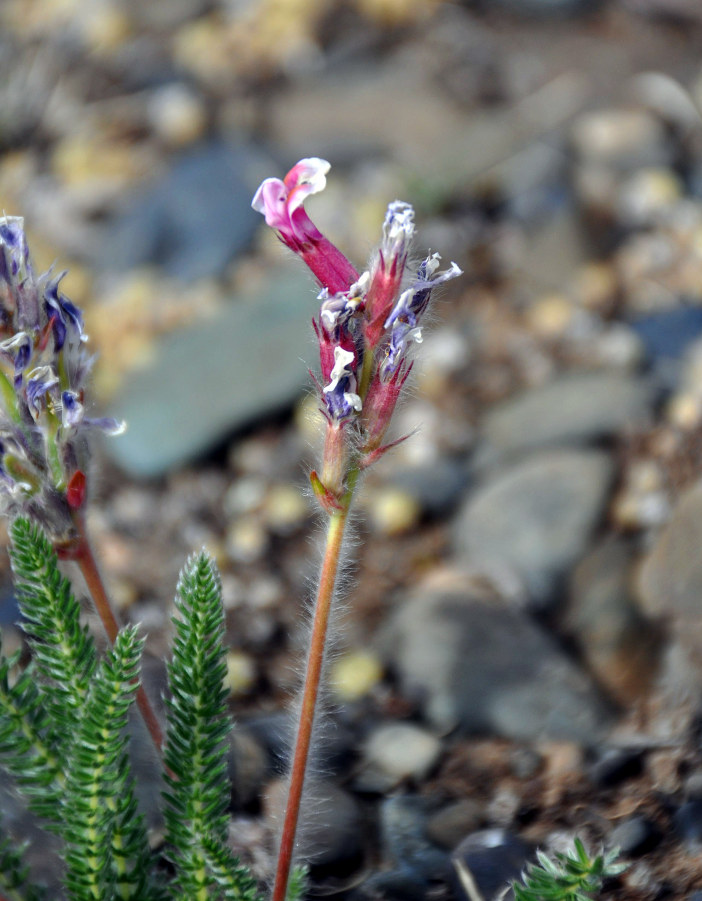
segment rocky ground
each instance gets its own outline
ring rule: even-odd
[[[99,355],[94,384],[102,408],[129,421],[129,432],[99,449],[91,524],[108,582],[125,619],[140,621],[148,633],[147,686],[159,696],[176,575],[187,554],[205,545],[220,563],[227,611],[229,685],[238,726],[232,750],[232,843],[263,879],[269,875],[289,720],[321,527],[304,486],[318,449],[318,426],[306,372],[316,357],[309,321],[316,304],[311,280],[281,250],[248,207],[256,183],[308,154],[333,162],[328,190],[309,205],[314,218],[360,266],[377,240],[386,202],[400,196],[417,206],[418,256],[429,246],[467,271],[439,300],[397,432],[420,430],[368,474],[359,501],[326,715],[304,841],[312,866],[312,897],[490,900],[539,848],[557,850],[579,835],[591,848],[618,845],[629,868],[603,892],[610,899],[702,898],[702,122],[701,16],[695,0],[589,3],[584,0],[519,0],[455,4],[415,0],[265,0],[250,4],[188,0],[5,0],[0,9],[0,209],[25,215],[38,264],[71,266],[65,290],[84,307]],[[1,614],[7,646],[20,640],[5,561]],[[4,820],[19,827],[25,818],[7,793]],[[157,789],[144,763],[144,809]]]

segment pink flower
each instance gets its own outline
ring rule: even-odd
[[[358,278],[358,273],[346,257],[327,239],[319,231],[309,218],[302,205],[308,196],[324,189],[330,165],[327,161],[317,158],[308,158],[299,161],[287,174],[283,180],[276,178],[265,179],[258,189],[252,201],[252,207],[265,216],[266,223],[275,230],[282,241],[303,259],[323,287],[333,294],[347,290]]]

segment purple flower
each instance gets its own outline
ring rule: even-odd
[[[110,419],[91,419],[85,416],[85,380],[91,361],[84,348],[86,339],[81,311],[64,295],[59,286],[65,272],[54,276],[50,272],[35,278],[32,270],[21,217],[0,217],[0,299],[4,337],[0,344],[0,501],[6,512],[27,514],[40,521],[54,538],[64,540],[72,535],[77,499],[85,497],[85,473],[88,469],[86,430],[95,427],[112,432],[119,431],[119,424]]]
[[[441,257],[437,252],[425,259],[420,265],[416,278],[409,289],[403,292],[384,324],[386,332],[390,330],[386,356],[380,367],[381,378],[387,380],[395,373],[404,358],[409,342],[421,343],[422,335],[420,320],[428,305],[433,288],[462,274],[461,269],[453,262],[447,271],[434,275],[440,264]]]

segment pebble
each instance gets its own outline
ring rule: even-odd
[[[682,357],[685,353],[702,335],[702,309],[695,307],[678,307],[666,311],[654,312],[631,320],[632,327],[643,343],[646,354],[656,373],[669,385],[674,386],[680,374]]]
[[[355,867],[362,857],[365,832],[360,806],[354,797],[328,780],[306,784],[306,809],[311,813],[302,819],[298,832],[297,845],[301,857],[306,860],[318,878],[323,871],[339,876],[342,869]],[[266,808],[269,819],[273,822],[280,822],[287,795],[287,785],[278,779],[267,787]]]
[[[228,530],[226,536],[226,552],[231,561],[235,563],[253,563],[262,558],[268,549],[269,545],[269,539],[266,529],[257,517],[249,516],[238,519]]]
[[[610,324],[599,336],[594,351],[595,361],[605,368],[615,368],[632,372],[639,369],[645,358],[645,352],[642,342],[628,324],[615,322]]]
[[[637,857],[652,850],[660,843],[662,836],[659,829],[647,818],[643,816],[633,816],[616,825],[609,836],[609,842],[613,846],[619,848],[621,854],[626,857]]]
[[[595,548],[577,567],[572,577],[570,594],[563,621],[566,629],[577,645],[590,671],[613,699],[626,707],[647,692],[656,673],[662,637],[660,630],[643,616],[637,605],[631,589],[631,573],[636,556],[634,547],[619,540],[606,540]]]
[[[643,758],[641,750],[626,748],[616,748],[604,746],[596,750],[596,757],[589,767],[589,776],[595,784],[607,788],[612,787],[630,779],[637,778],[643,771]]]
[[[462,798],[442,807],[428,818],[426,826],[427,837],[436,844],[445,849],[451,851],[470,833],[474,832],[479,826],[484,818],[480,803],[469,798]]]
[[[430,880],[446,878],[450,871],[450,860],[448,855],[429,840],[426,831],[428,808],[426,800],[422,797],[410,794],[390,797],[381,801],[379,814],[381,839],[387,858],[395,864],[414,872],[416,880],[426,883]]]
[[[370,523],[374,531],[381,535],[388,537],[398,536],[410,532],[418,525],[421,515],[421,507],[415,498],[408,492],[393,488],[386,488],[375,492],[367,500],[367,510]]]
[[[650,415],[655,395],[652,385],[643,379],[618,372],[597,371],[566,374],[490,408],[484,417],[481,432],[486,441],[503,456],[510,457],[550,445],[579,444],[591,443],[605,437],[609,437],[645,422]]]
[[[298,531],[310,515],[311,506],[298,485],[284,484],[272,485],[268,490],[262,510],[262,515],[265,523],[274,534],[288,536]]]
[[[265,750],[250,731],[238,724],[233,731],[228,758],[228,770],[232,785],[232,793],[234,805],[240,809],[252,804],[260,799],[270,766],[269,760]]]
[[[418,704],[424,716],[438,730],[443,731],[458,727],[464,733],[493,735],[515,740],[564,739],[590,744],[607,725],[609,716],[587,676],[570,661],[544,631],[523,611],[494,598],[483,598],[470,591],[468,578],[465,587],[432,592],[419,589],[399,604],[395,613],[379,637],[380,648],[397,675],[403,696]]]
[[[149,98],[147,109],[148,120],[156,134],[170,147],[183,147],[203,137],[207,122],[207,116],[202,97],[184,83],[172,83],[156,90]]]
[[[358,649],[347,653],[333,661],[330,671],[329,681],[330,687],[336,698],[342,703],[352,703],[361,699],[369,694],[380,682],[383,676],[382,662],[376,654],[371,651]]]
[[[386,480],[403,492],[414,498],[424,514],[437,518],[448,516],[459,503],[469,480],[467,468],[463,459],[448,458],[442,455],[435,461],[414,465],[404,465],[396,460],[389,461],[388,466],[384,473]]]
[[[549,340],[562,337],[568,330],[573,321],[575,312],[573,304],[568,298],[562,295],[547,295],[536,300],[529,308],[526,315],[526,321],[530,330],[540,337]]]
[[[513,574],[523,583],[535,607],[546,607],[550,602],[558,581],[587,549],[591,534],[603,514],[613,474],[613,465],[608,456],[600,451],[563,449],[544,451],[494,475],[476,488],[460,510],[454,526],[454,547],[464,563],[488,570]]]
[[[251,209],[251,198],[262,161],[253,151],[219,142],[211,142],[188,149],[177,157],[170,168],[160,179],[140,187],[140,191],[125,201],[124,211],[108,229],[103,244],[106,250],[102,264],[105,269],[118,272],[148,264],[161,265],[169,276],[188,282],[214,277],[221,277],[236,254],[248,247],[260,225],[261,217]]]
[[[453,851],[452,860],[456,876],[455,881],[458,898],[462,901],[483,901],[487,898],[492,899],[512,881],[518,878],[533,854],[532,848],[516,836],[504,830],[494,828],[472,833]]]
[[[653,615],[670,614],[681,617],[688,623],[702,623],[702,612],[699,601],[702,594],[702,559],[698,553],[702,540],[702,480],[698,480],[678,498],[669,523],[663,530],[639,570],[637,582],[638,594],[645,609]]]
[[[633,529],[643,529],[662,526],[669,520],[671,512],[669,492],[664,483],[664,478],[659,464],[652,460],[642,459],[633,461],[626,471],[623,484],[612,505],[612,516],[615,523],[625,531]]]
[[[683,842],[689,853],[698,854],[702,848],[702,801],[694,799],[685,802],[677,809],[673,816],[673,824],[675,831]]]
[[[229,651],[226,656],[226,662],[227,672],[225,678],[225,684],[232,696],[247,694],[255,686],[257,675],[257,669],[254,659],[249,655],[240,651]]]
[[[309,320],[304,312],[312,312],[317,303],[310,295],[308,278],[295,270],[287,276],[266,277],[261,284],[253,286],[249,295],[238,297],[211,318],[204,318],[184,331],[161,340],[149,365],[130,373],[112,405],[111,414],[128,422],[127,433],[104,443],[108,455],[134,477],[160,476],[220,445],[230,433],[257,418],[290,406],[309,378],[299,354],[309,341]],[[260,351],[264,340],[267,353]]]
[[[670,169],[642,169],[628,178],[621,186],[616,201],[618,218],[626,226],[638,228],[651,225],[681,197],[683,187],[678,177]]]
[[[645,110],[612,108],[585,113],[577,118],[572,129],[572,140],[575,151],[588,162],[630,172],[641,167],[668,163],[671,153],[662,124],[657,118]]]
[[[358,791],[385,793],[407,780],[420,780],[425,779],[437,762],[441,751],[441,742],[435,735],[420,727],[410,723],[386,723],[374,729],[368,736],[364,742],[360,764],[360,769],[354,782]]]

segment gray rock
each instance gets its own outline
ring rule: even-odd
[[[483,816],[481,805],[476,801],[470,798],[462,798],[443,807],[431,816],[428,820],[426,830],[427,836],[439,846],[448,850],[452,850],[470,833],[474,832],[481,823]]]
[[[626,706],[646,692],[656,671],[662,637],[660,629],[643,615],[634,598],[631,584],[632,570],[635,558],[634,548],[622,541],[608,540],[600,545],[579,564],[574,573],[570,595],[564,618],[564,625],[577,644],[586,663],[599,682],[615,700]]]
[[[251,197],[259,170],[253,151],[213,142],[184,153],[164,176],[150,186],[145,186],[127,202],[125,211],[109,229],[104,241],[104,268],[120,271],[148,263],[162,265],[170,275],[188,281],[221,275],[232,258],[249,244],[260,223],[260,216],[251,209]]]
[[[269,773],[270,768],[268,754],[251,732],[238,724],[231,737],[228,758],[229,775],[231,779],[233,800],[237,807],[242,807],[252,803],[260,797],[266,777]]]
[[[264,415],[280,411],[290,405],[309,378],[302,356],[307,348],[313,359],[310,319],[317,307],[309,277],[295,271],[266,280],[253,296],[239,297],[216,315],[162,341],[148,367],[130,373],[110,413],[127,422],[127,433],[104,443],[107,452],[118,465],[136,477],[158,476],[210,450],[233,431]]]
[[[590,536],[602,514],[613,474],[613,466],[607,455],[598,451],[564,449],[541,453],[499,473],[481,485],[467,500],[458,516],[455,527],[455,548],[468,564],[515,576],[523,583],[536,607],[547,604],[558,581],[586,550]]]
[[[306,802],[309,815],[303,818],[299,841],[302,857],[315,869],[325,868],[358,860],[363,850],[362,814],[358,803],[352,795],[331,783],[323,782],[312,786]]]
[[[653,386],[644,380],[616,372],[596,371],[569,374],[523,393],[490,409],[483,420],[482,434],[492,449],[507,457],[550,445],[579,444],[614,435],[628,427],[640,424],[650,412],[654,399]]]
[[[439,517],[448,515],[457,505],[469,480],[464,462],[444,457],[431,462],[412,466],[395,465],[392,472],[388,472],[388,481],[394,486],[404,491],[415,499],[425,513]]]
[[[603,733],[609,722],[608,713],[587,676],[570,661],[554,642],[525,612],[494,598],[485,598],[460,588],[431,593],[420,590],[400,604],[381,638],[381,649],[398,676],[402,693],[420,705],[422,712],[437,729],[446,730],[456,727],[466,733],[490,734],[516,740],[561,739],[590,743]]]
[[[491,901],[501,896],[511,881],[518,879],[526,864],[533,855],[533,849],[519,838],[501,829],[487,829],[468,836],[453,853],[452,860],[456,873],[456,880],[459,899],[467,901]]]
[[[432,879],[446,878],[450,871],[450,862],[448,854],[434,845],[427,837],[426,829],[428,808],[426,800],[422,797],[414,795],[402,795],[389,798],[382,802],[380,810],[380,824],[381,840],[388,859],[401,868],[407,868],[413,871],[418,878],[426,882]]]
[[[691,622],[702,623],[702,607],[699,602],[702,595],[702,555],[698,552],[702,546],[702,479],[681,495],[674,509],[670,522],[663,530],[639,571],[638,592],[645,609],[654,615],[666,614]]]
[[[425,778],[437,761],[441,751],[441,742],[435,735],[420,727],[410,723],[385,723],[376,728],[367,738],[364,744],[360,769],[355,782],[357,790],[384,792],[390,790],[404,780]]]

